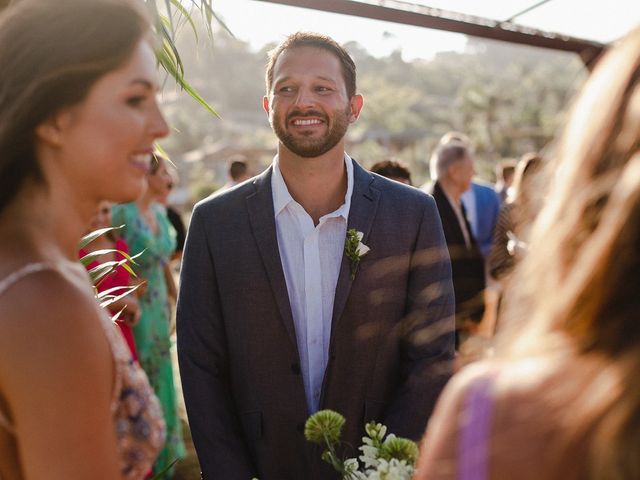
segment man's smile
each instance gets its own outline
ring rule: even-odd
[[[302,126],[319,125],[325,122],[321,121],[323,120],[315,119],[297,119],[292,122],[294,126]]]

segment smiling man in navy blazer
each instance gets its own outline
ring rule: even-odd
[[[354,63],[345,50],[328,37],[297,32],[271,52],[266,74],[267,93],[263,105],[280,143],[272,165],[264,173],[225,192],[202,201],[195,207],[185,248],[177,317],[178,349],[183,389],[193,438],[204,479],[316,480],[338,477],[320,459],[320,450],[303,439],[303,424],[310,413],[329,407],[346,416],[343,439],[354,447],[360,444],[365,422],[375,420],[385,423],[394,434],[419,439],[436,400],[450,375],[454,348],[453,331],[454,304],[450,263],[434,199],[420,191],[365,171],[344,152],[344,137],[349,125],[358,119],[364,100],[356,92]],[[371,249],[362,258],[345,256],[345,238],[349,229],[362,233],[362,243]]]

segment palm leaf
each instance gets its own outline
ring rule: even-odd
[[[109,227],[96,230],[82,237],[77,248],[82,249],[94,240],[100,236],[110,231],[116,230],[125,226],[123,225],[117,227]]]
[[[114,303],[126,297],[132,293],[140,287],[144,282],[142,282],[137,285],[133,286],[117,287],[107,290],[113,293],[104,295],[108,291],[101,292],[98,294],[98,298],[101,307],[105,308]],[[116,295],[112,294],[117,290],[123,290],[120,294]]]
[[[173,23],[173,17],[171,14],[172,10],[171,6],[172,4],[171,0],[165,0],[165,7],[167,11],[170,28],[171,40],[175,42],[175,27]]]
[[[172,467],[178,462],[178,459],[177,459],[173,461],[173,462],[160,472],[152,477],[150,480],[162,480],[165,474],[169,472]]]
[[[184,67],[177,47],[175,43],[175,28],[172,17],[172,13],[176,10],[191,23],[192,27],[195,32],[195,25],[190,13],[181,5],[178,6],[180,0],[165,0],[165,7],[167,10],[167,16],[160,14],[156,4],[156,0],[146,0],[155,19],[156,34],[157,34],[161,43],[161,48],[157,51],[156,56],[158,63],[175,81],[181,89],[185,91],[210,113],[219,118],[221,117],[215,110],[197,91],[186,79],[184,75]],[[206,17],[210,35],[212,38],[211,21],[211,17],[214,16],[211,6],[211,0],[202,0],[200,9]]]
[[[105,277],[112,273],[117,267],[126,263],[126,259],[118,261],[111,261],[105,262],[96,266],[89,270],[89,274],[92,282],[96,287],[103,281]]]
[[[192,16],[189,11],[185,8],[179,0],[170,0],[171,4],[177,9],[180,14],[180,18],[184,20],[189,23],[194,34],[197,44],[198,42],[198,31]]]
[[[122,255],[129,262],[136,265],[135,258],[137,258],[141,255],[139,254],[132,256],[128,255],[126,252],[116,249],[103,249],[91,252],[81,258],[80,257],[80,261],[85,267],[102,256],[105,255],[114,253]]]
[[[200,95],[184,78],[180,73],[178,66],[172,56],[172,51],[169,47],[165,47],[157,52],[157,57],[160,64],[176,81],[180,87],[212,114],[219,118],[220,116],[213,107],[208,104]]]
[[[171,160],[169,156],[163,148],[157,143],[155,143],[154,147],[169,163],[171,165],[177,170],[178,170],[178,168],[176,164]]]

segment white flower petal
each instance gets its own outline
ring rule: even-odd
[[[357,248],[357,255],[361,257],[367,254],[370,250],[370,248],[364,244],[360,242]]]

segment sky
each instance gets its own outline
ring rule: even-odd
[[[467,41],[464,35],[355,17],[275,4],[256,0],[215,0],[212,5],[236,37],[249,43],[254,50],[258,50],[267,43],[280,41],[290,33],[298,30],[315,31],[329,35],[341,43],[357,41],[375,56],[385,56],[396,50],[401,50],[403,58],[408,61],[415,59],[431,59],[439,51],[463,51]],[[640,0],[551,0],[538,8],[517,18],[516,23],[521,25],[606,43],[615,40],[635,26],[640,25]],[[536,0],[411,0],[416,3],[496,20],[504,20],[534,4]]]

